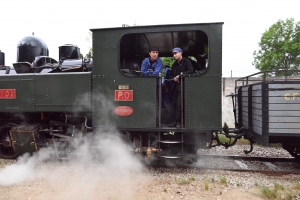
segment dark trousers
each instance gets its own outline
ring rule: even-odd
[[[176,122],[181,122],[181,91],[177,91],[176,88],[172,93],[172,106],[175,112],[175,116]]]

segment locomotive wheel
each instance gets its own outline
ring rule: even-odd
[[[283,149],[284,149],[290,153],[293,157],[299,160],[300,160],[300,146],[298,145],[293,145],[295,146],[284,144],[282,144]]]
[[[0,156],[1,158],[10,159],[16,158],[18,155],[18,154],[14,149],[12,145],[12,139],[10,135],[10,131],[12,127],[16,126],[16,124],[9,123],[0,127],[0,141],[6,141],[6,144],[0,144]]]

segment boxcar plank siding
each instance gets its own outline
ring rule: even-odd
[[[277,122],[287,122],[296,123],[300,123],[300,117],[285,117],[287,116],[281,117],[275,117],[271,116],[269,117],[269,121],[270,123]],[[300,133],[300,130],[299,131]]]
[[[260,115],[261,117],[262,113],[262,110],[261,109],[257,109],[252,107],[252,114],[255,115]]]
[[[253,114],[252,117],[252,119],[257,120],[263,121],[262,120],[262,116],[261,115],[257,115]]]
[[[239,111],[242,118],[242,126],[252,129],[254,131],[255,135],[254,139],[256,142],[268,144],[269,140],[269,137],[275,136],[296,135],[300,133],[300,85],[299,81],[286,84],[288,82],[282,81],[272,82],[263,82],[245,86],[242,87],[241,101],[242,105]],[[248,102],[251,102],[250,110],[248,110]],[[250,87],[252,89],[251,94],[247,92]],[[252,127],[247,127],[248,124]]]
[[[294,97],[294,99],[295,99],[299,100],[300,96],[299,97],[300,93],[300,89],[295,90],[291,90],[289,89],[287,90],[270,90],[269,92],[269,96],[276,97],[282,97],[287,100],[288,99],[292,97]],[[294,93],[294,96],[293,95]]]
[[[248,95],[248,90],[249,89],[245,90],[245,87],[243,91],[242,89],[242,93],[243,97],[244,95]]]
[[[242,102],[248,102],[248,96],[243,96],[242,98]]]
[[[253,85],[253,90],[261,89],[261,85]]]
[[[299,132],[295,131],[295,129],[269,129],[269,134],[275,134],[273,133],[277,134],[275,133],[280,134],[290,134],[299,135]]]
[[[269,104],[269,110],[272,111],[282,111],[286,110],[288,111],[295,110],[299,110],[300,108],[300,104]]]
[[[269,84],[268,98],[269,104],[268,108],[269,120],[269,130],[268,128],[269,133],[274,135],[295,134],[299,134],[300,130],[300,83],[290,84],[285,84],[284,81],[281,85],[281,83]]]
[[[293,97],[286,97],[290,99],[286,99],[285,97],[269,97],[269,103],[297,103],[295,104],[300,103],[300,97],[294,97],[294,100]]]
[[[252,121],[254,126],[259,127],[261,128],[262,126],[262,121],[253,119]]]
[[[254,132],[255,132],[260,135],[262,135],[262,128],[260,127],[253,126],[253,128],[252,128]]]
[[[254,96],[261,97],[261,90],[252,90],[252,94],[253,98]]]
[[[247,121],[243,121],[242,124],[243,127],[248,127],[248,122]]]
[[[248,91],[248,87],[242,87],[242,93],[244,91]]]
[[[276,129],[274,128],[279,129],[287,129],[285,128],[292,129],[298,129],[299,131],[300,127],[300,123],[269,123],[269,128],[272,129]]]
[[[262,97],[252,97],[252,102],[257,103],[261,103],[262,101]]]
[[[262,104],[260,103],[252,103],[252,108],[261,109],[262,109]]]
[[[288,117],[291,116],[296,117],[300,117],[300,111],[269,111],[269,116],[279,116],[283,117],[284,116]]]
[[[269,89],[271,89],[276,88],[274,89],[281,88],[299,88],[300,90],[300,84],[286,84],[282,83],[284,84],[280,84],[276,83],[278,84],[269,84]]]

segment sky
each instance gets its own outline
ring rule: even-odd
[[[223,29],[223,48],[222,73],[223,77],[243,77],[258,72],[252,64],[253,60],[253,52],[259,49],[259,42],[262,35],[269,27],[280,19],[294,18],[296,21],[300,21],[300,0],[205,0],[186,0],[182,1],[176,0],[150,0],[146,1],[142,0],[137,1],[131,0],[114,0],[104,1],[86,0],[82,1],[54,0],[50,1],[40,0],[11,0],[1,2],[0,21],[0,50],[5,53],[5,64],[10,67],[16,60],[17,45],[22,38],[32,35],[33,31],[35,36],[40,38],[47,44],[49,51],[49,56],[58,60],[58,47],[65,44],[73,44],[79,47],[83,56],[87,53],[92,44],[86,40],[89,34],[89,29],[112,27],[119,27],[123,24],[132,25],[146,25],[200,23],[213,22],[224,22]]]

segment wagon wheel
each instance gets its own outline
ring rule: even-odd
[[[16,158],[18,155],[18,154],[14,149],[12,144],[13,144],[12,138],[11,138],[10,134],[9,130],[10,131],[12,127],[16,126],[17,125],[12,123],[8,123],[0,127],[0,156],[1,158],[10,159]]]
[[[294,146],[292,145],[282,144],[283,149],[287,150],[293,157],[299,160],[300,160],[300,145],[294,145]]]

